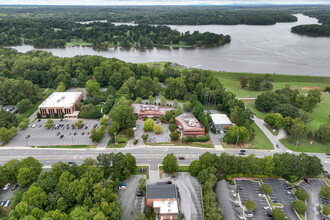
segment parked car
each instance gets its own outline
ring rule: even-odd
[[[293,188],[298,189],[300,189],[298,188],[302,189],[302,187],[298,185],[297,185]]]
[[[3,190],[5,191],[9,188],[11,184],[9,183],[8,183],[4,186]]]
[[[271,218],[272,217],[273,217],[271,213],[272,212],[268,212],[267,211],[266,216]]]
[[[145,195],[144,191],[139,191],[136,193],[138,194],[136,195],[141,197]]]
[[[290,190],[285,193],[288,195],[293,195],[293,191],[291,190]]]
[[[242,152],[246,153],[246,150],[240,150],[240,152]]]
[[[277,203],[278,202],[277,199],[271,199],[269,200],[273,203]]]
[[[3,207],[5,205],[6,201],[1,201],[0,203],[0,207]]]
[[[29,135],[27,135],[26,138],[27,139],[31,136]]]
[[[239,186],[238,185],[237,190],[244,190],[244,188]]]
[[[265,197],[265,195],[263,194],[258,194],[258,197]]]
[[[126,186],[126,184],[127,183],[124,182],[120,183],[120,186]]]
[[[168,184],[172,184],[172,181],[167,181],[164,183]]]
[[[330,153],[326,153],[325,156],[325,158],[330,158]]]
[[[119,186],[119,190],[123,190],[121,189],[125,190],[127,188],[124,186]]]
[[[7,200],[4,206],[2,207],[6,207],[10,206],[11,202],[10,200]]]
[[[181,156],[179,156],[179,160],[185,160],[185,157]]]
[[[74,161],[70,161],[69,160],[68,165],[72,165],[76,163]]]
[[[239,155],[245,155],[245,152],[239,152]]]
[[[82,136],[83,135],[86,133],[82,132]]]
[[[245,217],[248,218],[253,218],[253,212],[251,211],[246,210],[245,213]]]
[[[60,138],[61,139],[65,136],[63,135],[61,135]]]
[[[17,183],[13,185],[11,189],[13,190],[17,190],[16,189],[19,185]]]
[[[311,181],[306,178],[307,179],[304,179],[305,182],[310,185],[311,183]]]
[[[263,209],[266,210],[270,210],[271,209],[270,206],[264,206]]]
[[[292,187],[290,186],[284,186],[284,189],[288,190],[292,190]]]

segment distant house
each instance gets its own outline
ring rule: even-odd
[[[181,130],[182,134],[186,136],[189,135],[193,135],[204,136],[205,132],[205,129],[203,125],[196,119],[192,113],[183,113],[175,118],[175,123],[179,128]]]
[[[83,96],[82,92],[53,92],[38,108],[38,112],[41,116],[42,117],[54,117],[56,116],[61,117],[63,114],[65,118],[75,118],[79,115],[79,111],[75,111],[76,107],[76,105],[83,97]]]
[[[224,133],[233,125],[232,123],[226,114],[210,114],[211,120],[211,129],[213,126],[216,130],[216,133]]]
[[[137,117],[138,118],[158,118],[166,114],[167,112],[172,110],[174,108],[165,107],[157,105],[145,104],[132,104],[131,107],[133,108],[133,112]]]
[[[154,210],[158,217],[157,219],[165,220],[166,219],[178,219],[179,215],[177,192],[175,184],[166,184],[163,182],[159,182],[161,183],[151,184],[146,186],[146,206],[153,207]]]

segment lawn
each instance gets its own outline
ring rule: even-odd
[[[251,110],[258,118],[264,119],[264,118],[267,114],[266,112],[262,112],[256,109],[255,104],[255,100],[242,100],[245,104],[245,106]]]
[[[313,121],[309,124],[307,124],[307,128],[310,129],[318,129],[320,125],[324,124],[327,122],[329,122],[330,108],[330,94],[323,94],[321,98],[321,103],[318,104],[314,109],[312,113]]]
[[[92,27],[85,27],[85,31],[86,29],[87,31],[92,29]]]
[[[284,75],[271,75],[273,82],[274,90],[284,88],[288,83],[292,89],[297,89],[301,92],[307,92],[304,87],[318,87],[322,90],[324,90],[326,86],[330,85],[330,77],[308,76]],[[262,74],[245,73],[225,72],[213,72],[214,75],[219,79],[223,86],[238,97],[245,98],[251,97],[256,97],[263,91],[253,91],[241,88],[240,81],[240,77],[248,77],[262,75]]]
[[[81,39],[77,40],[78,39],[71,39],[71,40],[70,42],[66,42],[66,46],[80,46],[78,45],[87,46],[92,46],[92,43],[86,42]]]
[[[248,146],[243,146],[243,148],[252,149],[258,149],[269,150],[273,150],[274,148],[270,141],[269,140],[259,127],[254,123],[253,126],[256,132],[256,136],[255,137],[252,141],[248,143]],[[235,146],[237,145],[231,144],[226,144],[225,142],[221,142],[221,145],[225,148],[239,148]]]
[[[52,146],[32,146],[32,148],[96,148],[97,145],[54,145]]]
[[[47,92],[43,93],[42,98],[41,100],[36,103],[26,112],[18,115],[17,118],[19,124],[24,118],[28,118],[29,117],[37,110],[39,105],[47,98],[53,93],[53,89],[48,89]]]
[[[303,139],[299,140],[298,145],[295,150],[295,146],[290,139],[291,138],[284,138],[279,141],[289,149],[293,151],[302,152],[324,153],[329,153],[330,151],[329,145],[325,145],[320,143],[316,141],[313,141],[313,144],[311,145],[309,140],[307,139]]]
[[[146,178],[149,179],[149,166],[137,166],[135,171],[134,175],[146,175]],[[147,172],[145,173],[140,173],[140,169],[147,169]]]
[[[175,172],[189,172],[189,165],[179,165],[178,170]],[[159,166],[159,170],[162,171],[163,171],[163,166]]]
[[[62,31],[62,29],[60,28],[51,28],[55,31],[54,32]]]
[[[126,135],[125,132],[126,131],[121,131],[116,135],[116,139],[117,143],[116,145],[113,140],[111,139],[113,138],[110,138],[107,144],[107,148],[124,148],[128,142],[131,138]]]

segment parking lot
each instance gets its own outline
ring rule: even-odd
[[[146,140],[147,145],[149,143],[157,143],[170,142],[170,138],[169,134],[170,134],[169,128],[169,124],[165,123],[167,124],[161,124],[161,125],[163,128],[163,130],[161,134],[155,134],[155,132],[153,131],[149,131],[148,133],[149,137],[147,141]],[[140,119],[138,119],[136,123],[137,130],[135,132],[135,137],[140,139],[141,140],[142,140],[141,137],[144,133],[144,121]],[[156,121],[159,123],[161,122]]]
[[[265,210],[264,207],[266,207],[270,208],[270,205],[269,205],[267,200],[261,190],[261,188],[260,183],[256,181],[246,180],[235,180],[235,183],[237,187],[240,199],[243,205],[244,205],[247,200],[251,200],[256,204],[256,208],[253,212],[253,217],[248,219],[253,219],[260,220],[269,219],[271,218],[267,218],[266,213],[271,211],[269,210],[271,209]]]
[[[297,216],[292,207],[292,202],[297,199],[296,198],[294,194],[287,194],[287,191],[293,191],[291,190],[286,190],[283,185],[285,183],[288,181],[276,179],[262,179],[263,183],[270,185],[272,189],[272,193],[269,195],[271,200],[273,199],[278,201],[275,203],[279,203],[283,205],[283,208],[281,208],[287,218],[291,220],[299,220],[298,216]]]
[[[307,220],[320,219],[321,219],[320,213],[319,211],[319,207],[321,203],[320,192],[320,187],[323,185],[327,185],[325,181],[324,180],[316,179],[308,179],[312,182],[311,183],[310,185],[303,180],[297,185],[301,187],[304,189],[309,193],[310,197],[307,201]]]
[[[11,201],[13,197],[13,193],[20,188],[17,187],[15,190],[12,190],[13,184],[11,184],[9,188],[6,190],[5,191],[3,190],[4,186],[1,186],[0,193],[0,204],[2,201],[6,201],[10,200]],[[9,207],[4,207],[4,209],[9,209],[10,205]],[[0,208],[2,208],[1,206]]]
[[[62,145],[89,145],[94,144],[89,137],[91,131],[95,125],[99,128],[99,120],[94,120],[89,119],[83,121],[84,127],[80,129],[74,128],[73,126],[77,119],[63,119],[63,122],[59,119],[53,119],[54,123],[53,128],[49,129],[45,128],[44,126],[48,119],[41,119],[43,120],[33,122],[27,128],[23,130],[19,130],[17,134],[6,146],[39,146]],[[56,125],[59,127],[55,129]]]
[[[176,184],[179,190],[180,197],[179,200],[180,209],[179,210],[184,214],[185,218],[185,219],[194,220],[198,220],[203,219],[202,202],[201,204],[202,197],[200,184],[196,178],[190,176],[189,173],[183,172],[178,172],[176,177],[172,178],[169,174],[163,174],[163,181],[171,180],[173,184]]]
[[[138,190],[139,183],[138,182],[140,178],[145,178],[145,176],[143,175],[132,175],[126,182],[125,180],[126,185],[126,189],[124,190],[119,190],[119,200],[122,207],[123,208],[122,217],[123,220],[130,219],[134,219],[134,213],[139,211],[143,212],[144,211],[145,203],[145,197],[141,197],[136,195]]]

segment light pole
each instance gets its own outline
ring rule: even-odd
[[[115,137],[115,145],[116,143],[116,134],[118,133],[114,133]]]

